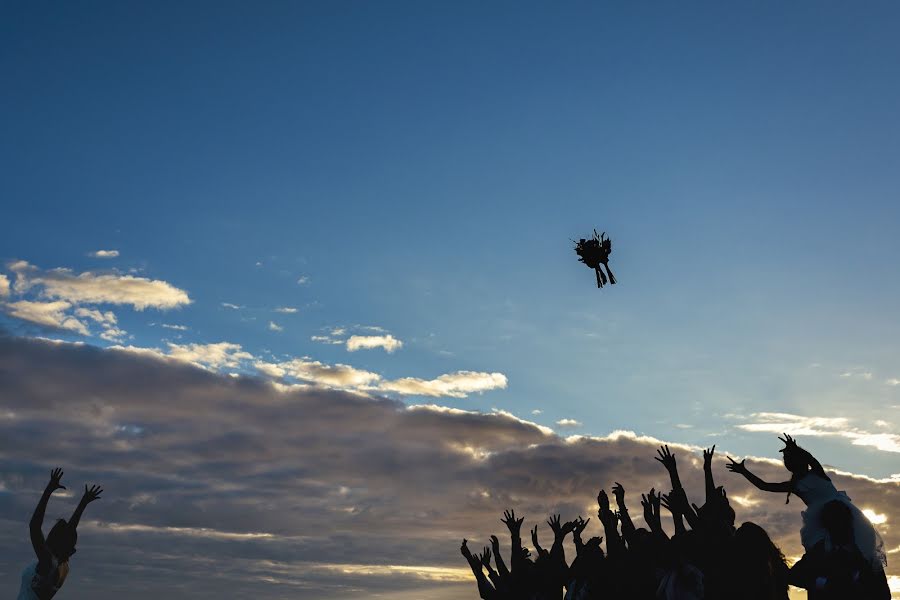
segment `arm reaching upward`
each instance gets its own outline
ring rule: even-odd
[[[77,527],[84,510],[89,503],[101,498],[100,494],[103,492],[101,486],[93,485],[89,490],[87,485],[85,485],[85,491],[69,522],[70,525],[73,529]]]
[[[674,489],[681,489],[682,485],[677,471],[677,467],[674,455],[670,451],[667,445],[665,445],[656,450],[659,456],[653,458],[663,464],[669,474],[673,490]]]
[[[607,543],[607,552],[609,556],[618,556],[624,554],[625,550],[625,546],[618,532],[618,516],[610,510],[608,497],[603,489],[599,491],[598,498],[598,516],[604,527],[605,536]]]
[[[715,449],[715,445],[710,448],[703,451],[705,487],[705,501],[707,504],[714,498],[716,491],[712,470],[712,461]]]
[[[617,504],[619,517],[621,524],[622,535],[627,543],[631,543],[636,529],[630,517],[625,501],[625,491],[621,483],[615,482],[612,491]]]
[[[789,481],[778,483],[770,483],[764,481],[749,471],[745,465],[745,459],[739,462],[736,461],[730,457],[727,457],[731,463],[726,465],[727,469],[732,472],[741,474],[756,487],[761,490],[771,492],[779,492],[781,493],[793,491],[793,484]]]
[[[504,581],[508,580],[510,573],[504,561],[500,552],[500,547],[499,540],[494,534],[490,537],[493,550],[494,559],[497,567],[498,576]]]
[[[31,518],[29,525],[30,536],[33,548],[38,559],[39,568],[50,562],[51,556],[41,529],[47,505],[50,497],[56,489],[66,489],[61,483],[63,472],[60,468],[56,468],[51,471],[50,479],[39,501]]]
[[[676,537],[685,533],[686,531],[682,512],[678,502],[672,497],[676,492],[673,491],[668,494],[660,494],[660,505],[669,510],[672,515]]]
[[[511,572],[515,572],[523,559],[521,537],[520,531],[524,518],[516,519],[514,510],[505,510],[504,517],[501,521],[506,524],[511,536]]]

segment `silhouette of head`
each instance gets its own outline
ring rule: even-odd
[[[850,543],[854,539],[853,526],[853,519],[851,511],[847,504],[838,500],[832,500],[823,507],[820,517],[822,524],[827,531],[833,544],[838,545],[845,545]]]
[[[738,552],[744,556],[759,559],[769,559],[773,554],[780,555],[780,551],[773,543],[764,529],[755,523],[749,522],[745,522],[736,531],[733,539]]]
[[[805,455],[791,448],[785,448],[779,451],[783,453],[783,461],[786,468],[794,475],[804,475],[810,468],[808,460]]]
[[[46,540],[47,546],[55,557],[60,561],[65,561],[76,552],[75,546],[77,542],[77,533],[75,529],[69,525],[65,519],[59,519],[51,529],[47,536]]]

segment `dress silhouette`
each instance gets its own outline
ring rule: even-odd
[[[882,539],[873,526],[860,509],[855,506],[844,491],[838,491],[831,481],[810,472],[795,482],[794,491],[808,507],[802,513],[801,543],[808,552],[820,541],[829,541],[828,533],[821,519],[822,510],[829,501],[836,500],[842,502],[850,509],[855,543],[869,563],[877,567],[885,567],[887,561]]]

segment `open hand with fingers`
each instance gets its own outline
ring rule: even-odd
[[[82,502],[86,504],[92,502],[101,498],[101,494],[104,490],[98,485],[92,485],[89,489],[86,483],[85,488],[84,494],[82,498]]]
[[[63,475],[63,472],[61,468],[56,468],[51,471],[50,479],[46,487],[51,493],[58,489],[66,489],[66,487],[61,484],[61,479]]]
[[[672,472],[676,467],[676,461],[674,455],[670,451],[667,445],[665,445],[660,447],[657,451],[658,456],[653,458],[663,464],[667,471]]]
[[[729,464],[726,464],[726,469],[732,472],[740,474],[745,475],[747,474],[748,470],[745,464],[746,459],[742,460],[739,463],[730,457],[727,457],[730,462]]]
[[[524,520],[524,517],[516,519],[514,510],[504,510],[504,516],[501,520],[507,527],[512,535],[520,535],[521,526]]]
[[[711,447],[703,451],[704,468],[710,468],[712,463],[713,456],[715,451],[715,444]]]

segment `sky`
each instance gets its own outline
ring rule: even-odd
[[[62,465],[75,484],[99,481],[109,490],[85,524],[68,596],[110,599],[140,582],[141,594],[216,597],[231,589],[262,597],[473,598],[458,550],[459,539],[485,540],[505,507],[520,505],[539,521],[552,509],[587,513],[598,488],[631,476],[634,496],[660,478],[653,447],[668,441],[686,462],[705,446],[718,445],[721,477],[751,519],[766,523],[790,556],[798,556],[799,506],[750,490],[723,469],[725,455],[749,457],[779,480],[777,433],[792,433],[866,502],[897,562],[900,479],[900,287],[895,261],[900,252],[900,121],[898,5],[820,2],[729,4],[475,2],[59,3],[11,1],[0,5],[0,227],[0,529],[4,531],[0,589],[13,591],[31,552],[21,531],[52,467]],[[593,274],[576,260],[572,242],[595,229],[611,235],[616,285],[597,290]],[[232,572],[195,587],[213,564]]]

